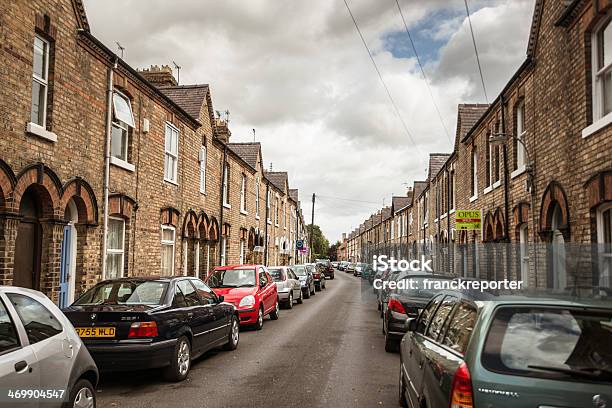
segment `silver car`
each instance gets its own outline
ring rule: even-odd
[[[70,322],[58,308],[41,292],[23,288],[0,285],[0,406],[12,406],[10,401],[19,401],[19,407],[72,407],[95,408],[96,404],[95,388],[99,377],[98,368]]]
[[[299,305],[303,302],[303,293],[301,289],[301,284],[299,279],[291,268],[286,266],[273,266],[268,268],[269,274],[276,283],[279,300],[285,307],[291,309],[293,306],[293,301],[296,300]]]

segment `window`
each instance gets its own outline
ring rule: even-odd
[[[113,279],[123,277],[124,266],[125,240],[125,220],[118,218],[109,217],[108,221],[107,240],[106,263],[106,279]]]
[[[266,202],[267,212],[267,221],[270,222],[271,220],[271,193],[268,189]]]
[[[593,99],[593,121],[595,122],[612,112],[612,29],[611,20],[607,20],[595,33],[593,39]]]
[[[222,236],[221,241],[221,249],[220,247],[221,253],[221,261],[220,265],[223,266],[227,265],[226,264],[226,245],[227,241],[226,240],[226,236]]]
[[[161,270],[162,276],[170,276],[174,274],[174,264],[175,242],[175,228],[171,226],[162,225],[161,230]]]
[[[125,162],[129,161],[128,160],[129,130],[134,127],[134,120],[130,102],[127,96],[126,96],[116,91],[113,94],[113,117],[111,133],[111,156]]]
[[[169,182],[176,183],[178,182],[177,175],[178,153],[178,143],[179,133],[178,129],[169,123],[166,123],[165,134],[165,168],[164,179]]]
[[[194,306],[198,306],[200,304],[200,300],[198,295],[193,285],[189,282],[190,281],[186,279],[178,282],[177,286],[183,296],[188,307]]]
[[[259,283],[261,287],[263,287],[267,285],[269,281],[267,275],[263,269],[260,269],[259,274]]]
[[[451,297],[447,296],[442,303],[436,312],[427,331],[427,336],[436,341],[440,336],[444,334],[443,328],[452,309],[456,302],[456,298]]]
[[[517,141],[515,141],[516,166],[514,167],[517,169],[524,167],[526,165],[525,158],[525,149],[523,143],[526,132],[525,127],[525,106],[523,101],[518,106],[516,110],[516,137]]]
[[[31,122],[42,127],[46,127],[47,100],[48,88],[48,75],[49,53],[49,42],[36,35],[34,39],[33,51],[33,67],[32,90]]]
[[[230,169],[228,163],[226,163],[224,167],[223,178],[222,192],[223,198],[223,205],[226,206],[230,206],[229,201],[229,173]]]
[[[206,170],[207,154],[207,150],[205,145],[200,148],[199,159],[199,177],[200,193],[206,193]]]
[[[519,227],[519,240],[520,262],[520,278],[523,282],[523,287],[527,287],[528,285],[529,256],[528,255],[528,243],[527,245],[528,237],[528,228],[527,224],[524,224]]]
[[[455,209],[455,172],[453,169],[450,173],[449,178],[449,207],[450,205],[449,211],[451,211]]]
[[[477,197],[478,193],[478,186],[477,165],[477,161],[478,157],[477,154],[477,150],[474,146],[472,153],[471,162],[472,175],[471,180],[472,181],[471,186],[471,193],[472,197]]]
[[[442,296],[438,296],[431,301],[421,313],[418,322],[416,332],[424,334],[430,321],[432,316],[440,303]]]
[[[12,293],[6,295],[15,308],[19,317],[22,322],[27,334],[30,344],[34,344],[61,333],[63,329],[61,324],[51,312],[47,308],[37,301],[28,296]]]
[[[245,174],[242,174],[241,190],[240,199],[240,208],[241,212],[246,212],[246,190],[247,178]]]
[[[471,336],[476,321],[477,311],[471,306],[464,303],[460,303],[455,311],[445,336],[442,343],[443,344],[460,353],[464,354]]]
[[[256,181],[255,191],[256,191],[255,201],[255,205],[256,215],[258,218],[260,215],[260,197],[259,199],[260,191],[260,181],[259,176],[257,176]]]
[[[16,328],[2,300],[0,300],[0,355],[17,348],[21,345],[17,334]]]
[[[612,204],[606,204],[598,211],[597,218],[598,247],[599,257],[599,287],[609,288],[612,287]]]
[[[278,226],[279,224],[279,199],[277,196],[275,199],[275,225]]]
[[[239,264],[244,264],[245,258],[244,260],[245,252],[245,245],[244,240],[240,240],[240,253]]]
[[[196,291],[200,298],[201,305],[215,304],[217,301],[216,295],[213,292],[208,286],[198,279],[194,279],[190,281],[196,289]]]

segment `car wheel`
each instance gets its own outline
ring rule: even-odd
[[[302,304],[303,302],[303,291],[300,290],[300,296],[297,301],[298,304]]]
[[[165,376],[167,380],[175,382],[183,381],[187,376],[189,372],[191,363],[191,346],[189,340],[184,336],[180,336],[177,342],[169,368],[168,366],[165,371]]]
[[[381,310],[381,306],[380,302],[377,301],[377,310],[381,311],[379,310]]]
[[[276,305],[274,311],[269,314],[271,320],[278,320],[280,313],[280,308],[278,300],[277,299]]]
[[[288,309],[292,309],[293,307],[293,296],[292,291],[290,291],[289,296],[288,302],[287,303],[287,307]]]
[[[313,288],[311,292],[312,296],[315,296],[316,294],[316,285],[313,285]]]
[[[263,312],[263,308],[261,305],[260,308],[258,310],[258,316],[257,321],[255,324],[255,329],[257,330],[261,330],[263,327],[263,323],[264,317]]]
[[[391,353],[396,353],[398,349],[398,345],[397,341],[391,339],[387,333],[385,336],[385,351]]]
[[[305,294],[305,296],[304,294],[305,299],[309,299],[311,295],[311,293],[309,289],[308,289]]]
[[[408,403],[405,397],[405,390],[406,392],[404,381],[404,377],[400,364],[399,383],[399,401],[400,407],[405,408],[409,408],[409,407]]]
[[[234,350],[237,348],[239,340],[239,325],[238,321],[236,317],[232,315],[230,322],[230,330],[228,336],[228,343],[224,347],[224,349],[229,351]]]
[[[85,379],[79,379],[70,391],[69,400],[62,405],[62,407],[67,408],[96,408],[96,396],[95,391],[91,382]]]

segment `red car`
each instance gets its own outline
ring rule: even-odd
[[[279,305],[276,285],[264,265],[233,265],[215,267],[206,280],[207,285],[218,295],[224,295],[224,301],[234,304],[238,310],[241,325],[253,325],[258,330],[262,329],[264,316],[269,315],[272,320],[277,320],[279,316]]]

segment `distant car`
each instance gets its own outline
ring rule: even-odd
[[[255,329],[261,330],[263,326],[264,316],[269,315],[272,320],[278,320],[280,311],[277,286],[269,274],[266,267],[262,265],[233,265],[215,267],[213,271],[208,277],[206,282],[215,292],[219,296],[224,296],[226,302],[233,304],[238,312],[240,325],[254,325]]]
[[[339,264],[340,263],[336,261],[332,261],[331,263],[333,268],[338,268]]]
[[[333,280],[334,278],[334,268],[331,262],[327,259],[317,259],[316,261],[316,265],[320,266],[326,278]]]
[[[363,263],[356,263],[355,266],[353,273],[354,276],[361,277],[363,272],[365,271],[368,265],[369,264]]]
[[[312,272],[314,280],[315,289],[316,291],[320,291],[326,288],[325,283],[325,272],[326,268],[324,265],[320,264],[310,264],[313,268]]]
[[[268,272],[276,284],[279,300],[286,308],[291,309],[293,306],[293,301],[297,300],[298,305],[303,303],[303,294],[300,281],[291,268],[286,266],[274,266],[272,267],[268,267]]]
[[[389,291],[386,304],[383,304],[383,334],[385,334],[385,351],[390,352],[397,351],[400,342],[406,331],[405,323],[408,318],[413,318],[418,317],[419,313],[437,292],[433,290],[424,289],[423,280],[436,281],[448,280],[452,278],[441,275],[434,275],[430,273],[402,273],[397,280],[398,283],[403,280],[411,280],[415,288],[394,289]]]
[[[315,269],[310,265],[306,265],[303,264],[299,265],[294,265],[293,269],[300,282],[301,286],[302,294],[304,299],[309,299],[311,295],[315,295],[315,291],[314,278],[312,272]]]
[[[349,263],[348,263],[345,270],[346,273],[354,273],[356,265],[356,263],[351,263],[353,262]]]
[[[102,281],[86,292],[71,305],[63,310],[74,326],[102,371],[128,371],[140,369],[164,368],[166,379],[179,382],[186,378],[191,366],[191,361],[212,348],[223,346],[230,351],[238,346],[238,316],[234,306],[224,302],[223,296],[217,296],[201,279],[185,277],[131,277]]]
[[[346,261],[341,261],[338,266],[338,269],[342,271],[346,271],[345,270],[348,265],[348,262]]]
[[[49,400],[45,399],[45,407],[96,407],[96,391],[99,375],[95,362],[65,315],[42,292],[11,286],[0,286],[0,382],[4,391],[3,399],[7,398],[6,392],[25,390],[56,390]],[[39,406],[38,399],[29,400],[33,405],[28,405],[28,399],[22,399],[20,403],[17,399],[14,406]],[[67,394],[60,396],[59,391]]]
[[[503,408],[526,407],[605,407],[612,398],[612,301],[534,293],[496,296],[489,293],[445,291],[435,296],[417,318],[409,318],[406,324],[408,332],[401,341],[400,354],[399,394],[401,406],[438,408],[459,407],[490,407]]]
[[[379,304],[378,308],[380,311],[380,317],[382,318],[384,314],[384,308],[388,302],[388,298],[390,290],[388,286],[384,286],[377,291],[377,299]],[[383,278],[383,285],[385,281],[397,281],[400,276],[406,274],[398,270],[390,270]]]

